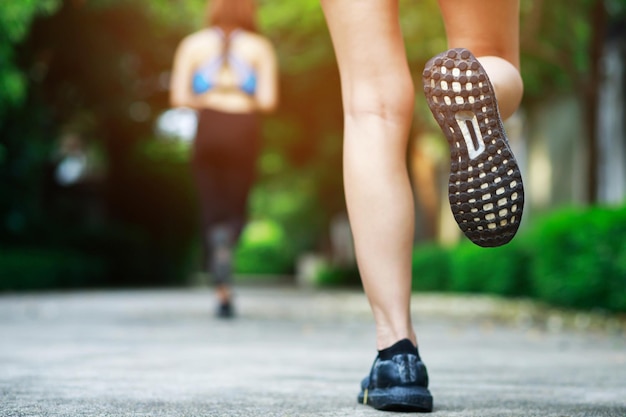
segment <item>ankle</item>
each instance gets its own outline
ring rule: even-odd
[[[232,292],[229,286],[221,284],[216,287],[216,296],[218,300],[221,304],[225,304],[230,302],[232,297]]]
[[[417,347],[414,342],[413,342],[408,339],[402,339],[391,346],[382,350],[378,350],[378,358],[381,360],[392,360],[395,355],[402,354],[411,354],[417,356],[419,360],[419,355]]]
[[[390,347],[391,347],[401,340],[407,339],[415,346],[417,346],[417,338],[411,326],[407,329],[393,331],[390,329],[385,330],[381,329],[377,329],[377,336],[376,340],[377,350],[381,351]]]

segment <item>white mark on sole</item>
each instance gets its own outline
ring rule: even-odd
[[[485,149],[485,144],[480,129],[476,115],[470,111],[460,111],[455,114],[455,118],[464,138],[470,159],[474,159],[482,153]]]

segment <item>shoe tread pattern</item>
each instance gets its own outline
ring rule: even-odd
[[[509,242],[517,232],[522,216],[524,201],[524,191],[520,170],[508,143],[500,116],[493,88],[483,68],[475,57],[467,49],[457,48],[445,52],[433,58],[427,63],[423,74],[424,92],[430,109],[445,135],[449,145],[451,154],[449,183],[448,187],[450,206],[455,219],[463,233],[475,244],[485,247],[500,246]]]

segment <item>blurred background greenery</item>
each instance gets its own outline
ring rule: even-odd
[[[12,290],[189,285],[200,262],[196,199],[188,169],[189,144],[159,136],[154,128],[158,118],[168,107],[168,77],[174,50],[184,36],[202,26],[204,0],[23,0],[0,2],[0,290]],[[415,290],[485,292],[511,296],[530,296],[565,306],[626,311],[626,195],[624,110],[626,39],[626,0],[576,0],[564,2],[522,0],[522,70],[526,90],[523,106],[507,127],[526,179],[527,197],[525,217],[518,239],[504,248],[484,250],[462,242],[445,201],[447,147],[418,90],[408,163],[415,183],[417,214],[414,284]],[[333,51],[318,0],[261,0],[259,9],[261,30],[275,42],[281,70],[281,110],[264,120],[264,150],[258,166],[260,176],[250,201],[251,219],[237,252],[237,270],[243,279],[264,280],[263,276],[285,276],[308,285],[359,285],[346,227],[341,168],[342,118],[338,75]],[[435,0],[399,0],[407,53],[417,86],[426,60],[447,47]],[[63,157],[78,151],[89,162],[81,172]]]

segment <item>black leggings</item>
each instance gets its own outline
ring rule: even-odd
[[[255,179],[256,163],[260,148],[259,119],[255,113],[227,113],[209,109],[200,110],[198,127],[193,150],[192,165],[193,173],[200,201],[204,264],[207,271],[212,271],[213,253],[216,249],[215,232],[219,229],[222,237],[227,234],[230,247],[235,245],[247,220],[247,209],[248,195]],[[215,283],[228,283],[230,274],[214,274]]]

